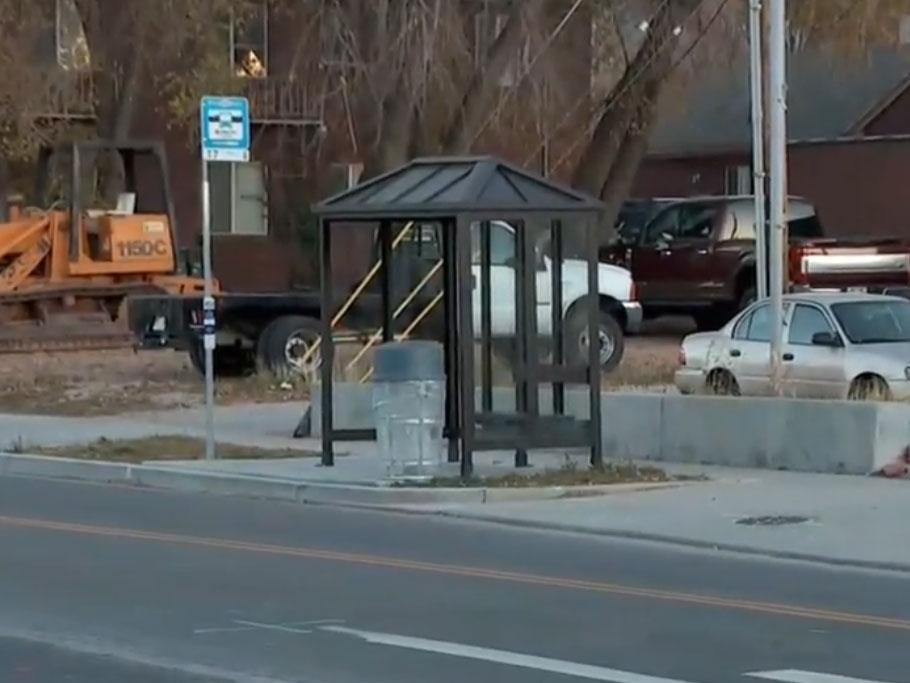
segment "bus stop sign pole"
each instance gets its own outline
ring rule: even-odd
[[[200,135],[201,147],[203,268],[204,284],[203,311],[203,337],[205,384],[205,415],[206,433],[205,456],[207,460],[215,459],[214,413],[214,376],[213,359],[216,342],[215,300],[213,296],[211,235],[211,201],[209,175],[209,163],[227,163],[248,162],[250,157],[250,115],[248,99],[240,97],[217,97],[207,96],[202,98],[200,109]]]

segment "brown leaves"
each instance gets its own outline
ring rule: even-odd
[[[899,42],[901,22],[905,17],[910,17],[910,0],[800,0],[788,3],[791,23],[791,34],[802,44],[820,45],[844,52],[855,53],[878,47],[895,45]]]

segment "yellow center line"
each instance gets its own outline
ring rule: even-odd
[[[777,603],[725,598],[698,594],[646,588],[603,582],[411,560],[383,556],[194,536],[178,534],[7,516],[0,516],[0,525],[103,537],[118,538],[227,550],[320,560],[343,563],[500,581],[513,583],[625,596],[814,620],[910,631],[910,620]]]

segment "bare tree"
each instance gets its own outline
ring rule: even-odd
[[[605,101],[589,142],[585,148],[572,176],[573,186],[606,200],[608,208],[604,223],[612,226],[622,202],[629,192],[640,164],[646,154],[648,141],[656,120],[658,103],[665,83],[671,74],[683,27],[705,0],[661,0],[653,15],[641,26],[645,33],[643,42],[628,64],[621,78]]]
[[[745,3],[722,0],[539,0],[472,2],[436,0],[270,0],[271,12],[287,12],[287,20],[300,22],[300,39],[293,60],[329,108],[328,125],[364,159],[368,175],[383,172],[416,154],[477,152],[503,137],[533,136],[526,148],[563,144],[554,153],[576,163],[568,176],[577,187],[604,199],[614,212],[628,193],[646,151],[662,95],[678,74],[681,57],[708,34],[713,17],[725,6],[723,29],[708,38],[712,45],[741,43]],[[86,49],[79,52],[94,81],[96,120],[85,133],[121,139],[132,130],[141,92],[151,87],[160,92],[169,124],[187,124],[196,118],[199,96],[208,91],[232,93],[240,88],[224,45],[225,22],[240,20],[252,5],[243,0],[66,0],[78,9]],[[41,116],[47,95],[23,65],[44,48],[53,19],[44,3],[0,0],[0,27],[6,36],[0,47],[0,141],[5,155],[26,156],[35,145],[53,138],[61,125]],[[900,18],[910,11],[910,0],[805,0],[790,4],[795,40],[828,41],[839,49],[896,39]],[[560,72],[556,50],[587,50],[579,33],[568,46],[553,40],[569,18],[584,16],[579,26],[594,24],[610,34],[597,42],[601,52],[590,57],[609,66],[608,77],[588,88],[589,74]],[[558,96],[564,80],[584,91],[571,102]]]

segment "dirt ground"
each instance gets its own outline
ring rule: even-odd
[[[203,459],[205,452],[205,440],[197,438],[171,435],[135,439],[111,440],[103,438],[88,444],[77,444],[65,446],[29,448],[29,453],[69,458],[115,462],[140,463],[150,461],[186,460]],[[270,449],[223,443],[216,443],[217,456],[222,459],[269,459],[311,457],[316,457],[317,453],[293,449]]]
[[[170,409],[198,406],[203,400],[203,383],[183,353],[168,350],[150,351],[115,350],[111,351],[0,355],[0,412],[66,415],[73,416],[115,414],[134,411]],[[672,386],[682,332],[671,328],[627,340],[625,355],[620,367],[604,380],[608,388],[666,390]],[[248,378],[220,380],[216,386],[218,403],[300,401],[308,396],[308,388],[302,384],[281,383],[269,377],[254,376]]]
[[[168,350],[154,351],[111,350],[61,353],[0,355],[0,412],[70,415],[101,415],[143,410],[172,409],[200,405],[203,400],[203,383],[183,353]],[[274,402],[300,400],[306,396],[305,389],[287,384],[283,385],[270,378],[251,377],[221,381],[216,385],[218,403],[256,402]]]

